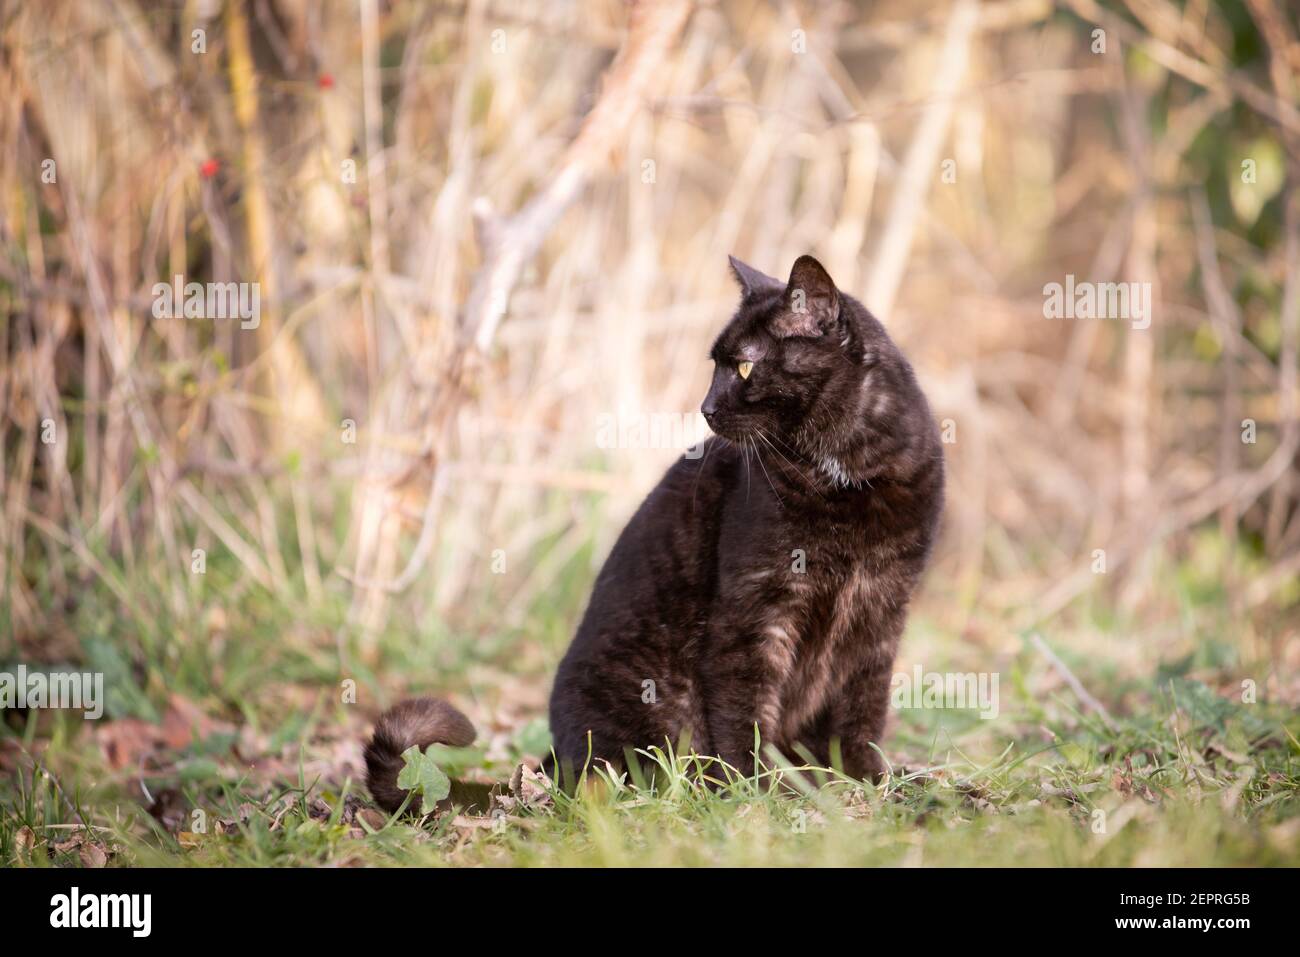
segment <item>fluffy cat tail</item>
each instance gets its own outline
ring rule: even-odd
[[[397,786],[397,777],[403,766],[402,753],[414,745],[423,748],[433,744],[461,747],[471,746],[476,736],[474,728],[463,713],[444,701],[426,697],[402,701],[382,714],[376,723],[374,732],[364,751],[367,774],[367,788],[376,802],[390,814],[396,812],[406,798],[406,792]]]

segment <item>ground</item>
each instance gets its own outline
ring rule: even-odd
[[[516,629],[502,629],[488,617],[449,629],[428,613],[396,622],[376,641],[339,638],[343,599],[310,608],[250,593],[237,602],[198,599],[202,614],[168,616],[166,600],[137,581],[133,593],[152,614],[133,618],[95,589],[42,646],[105,674],[110,693],[106,717],[90,723],[66,712],[9,713],[0,735],[0,860],[7,865],[859,865],[1300,865],[1300,753],[1294,624],[1239,619],[1215,543],[1209,540],[1191,554],[1155,562],[1149,589],[1163,597],[1137,613],[1100,593],[1053,618],[1016,632],[975,600],[955,616],[953,595],[932,575],[909,626],[899,671],[997,673],[999,713],[984,720],[975,709],[898,708],[883,748],[892,772],[876,786],[771,758],[771,767],[722,789],[701,784],[693,758],[656,752],[654,784],[599,773],[575,797],[557,793],[531,771],[546,748],[545,708],[548,674],[562,651],[591,581],[590,554],[582,555]],[[430,814],[389,819],[370,804],[361,785],[361,746],[375,713],[405,693],[446,694],[468,713],[481,734],[476,748],[437,752],[429,760],[462,784]],[[217,561],[204,585],[214,597],[233,591]]]

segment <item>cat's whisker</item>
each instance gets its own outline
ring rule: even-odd
[[[749,444],[743,436],[736,443],[737,449],[740,449],[741,460],[745,463],[745,501],[749,503]]]
[[[774,434],[769,435],[765,434],[768,438],[781,446],[791,456],[797,459],[803,456],[801,452],[792,446],[778,435]],[[786,461],[791,461],[788,457]],[[792,466],[796,463],[791,462]]]
[[[776,489],[761,457],[761,453],[757,445],[758,444],[754,444],[754,451],[755,455],[780,506],[784,509],[784,502]],[[757,437],[762,438],[761,431],[757,431]]]
[[[743,454],[746,472],[746,501],[748,502],[750,495],[750,479],[751,469],[749,457],[748,439],[744,439],[741,446]]]
[[[788,457],[783,454],[773,443],[770,437],[760,429],[756,430],[757,437],[761,440],[783,461],[801,475],[803,474]]]
[[[784,449],[792,455],[798,456],[800,453],[785,441],[778,435],[773,434],[768,437],[780,444]]]
[[[758,437],[764,441],[772,451],[788,465],[808,486],[811,491],[819,498],[825,501],[824,497],[818,489],[814,480],[781,452],[772,442],[769,436],[761,430],[757,430]]]

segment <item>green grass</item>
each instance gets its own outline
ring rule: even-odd
[[[450,693],[481,731],[478,748],[440,754],[439,763],[456,778],[483,784],[505,781],[545,750],[544,707],[548,679],[584,601],[591,570],[584,555],[514,633],[495,630],[489,617],[451,627],[424,616],[408,631],[395,626],[370,646],[354,637],[337,644],[343,594],[321,607],[254,593],[229,606],[215,599],[229,588],[217,559],[192,617],[138,621],[114,615],[111,599],[92,590],[70,622],[84,661],[105,672],[113,690],[105,720],[91,724],[59,711],[0,723],[0,861],[9,866],[97,864],[128,865],[936,865],[1167,866],[1300,864],[1300,724],[1275,660],[1286,659],[1263,626],[1240,622],[1230,633],[1226,594],[1210,586],[1216,571],[1185,560],[1158,571],[1158,586],[1174,609],[1143,623],[1095,598],[1038,632],[1111,713],[1111,722],[1087,710],[1026,636],[1003,635],[994,620],[973,615],[960,641],[943,614],[951,598],[930,584],[906,636],[900,670],[994,671],[1000,675],[999,714],[986,721],[970,710],[897,710],[883,749],[892,771],[876,786],[773,757],[759,774],[711,788],[698,759],[656,751],[644,753],[645,772],[615,779],[598,769],[576,795],[542,791],[487,813],[456,808],[388,820],[369,805],[360,786],[360,745],[376,712],[406,692]],[[168,736],[125,761],[113,759],[105,737],[160,722]],[[147,582],[126,582],[144,604],[163,606]],[[1241,692],[1246,679],[1258,686],[1255,703]],[[344,681],[355,682],[356,704],[345,700]],[[1271,647],[1270,657],[1250,659],[1247,649]]]
[[[1181,709],[1124,721],[1114,733],[1085,720],[1023,736],[987,758],[967,753],[954,742],[936,743],[922,767],[894,768],[887,780],[874,787],[816,768],[781,766],[715,789],[707,786],[698,760],[657,752],[645,755],[656,770],[651,783],[599,772],[574,796],[552,791],[493,815],[446,813],[389,821],[350,798],[356,783],[311,776],[308,744],[296,776],[255,783],[224,762],[179,761],[175,772],[155,777],[150,791],[179,788],[184,808],[207,808],[207,834],[170,834],[113,780],[72,789],[44,774],[7,795],[0,823],[0,854],[7,863],[58,864],[78,862],[79,847],[60,849],[86,820],[115,864],[186,865],[449,864],[543,865],[798,864],[837,865],[1295,865],[1300,826],[1295,803],[1300,767],[1296,740],[1267,736],[1250,744],[1235,715],[1207,725]],[[36,846],[19,851],[18,829],[29,827]],[[484,763],[504,780],[511,767]]]

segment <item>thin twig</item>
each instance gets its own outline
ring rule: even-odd
[[[1087,709],[1097,714],[1110,731],[1114,731],[1118,728],[1104,705],[1090,693],[1068,667],[1064,663],[1048,646],[1036,631],[1030,635],[1030,642],[1047,660],[1051,666],[1067,684]]]

